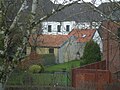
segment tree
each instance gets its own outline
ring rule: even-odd
[[[42,21],[46,20],[51,16],[64,9],[64,8],[69,6],[73,4],[79,2],[77,1],[76,1],[67,5],[63,6],[62,5],[58,5],[54,11],[47,11],[49,12],[44,11],[44,7],[50,2],[47,2],[37,10],[38,4],[42,4],[44,0],[0,0],[0,16],[1,14],[0,21],[1,19],[0,28],[0,33],[1,31],[3,32],[2,36],[3,34],[4,41],[1,45],[3,44],[3,53],[0,53],[1,57],[2,55],[2,61],[5,63],[0,66],[0,82],[3,83],[4,86],[7,81],[7,80],[14,69],[15,68],[14,63],[15,62],[19,62],[20,59],[25,57],[24,54],[25,47],[28,45],[30,45],[29,40],[31,34],[32,36],[32,30],[34,29],[41,24]],[[33,50],[35,50],[36,43],[36,41],[33,46]],[[36,14],[36,13],[39,9],[40,11],[40,12]],[[35,39],[35,41],[37,40],[37,36]],[[40,32],[38,31],[36,30],[36,32]],[[50,0],[46,0],[48,1]]]
[[[93,63],[101,60],[101,53],[100,48],[98,44],[92,40],[90,40],[90,41],[86,43],[84,50],[83,56],[82,59],[83,59],[81,63],[79,64],[83,65]]]
[[[43,21],[47,20],[50,17],[56,14],[61,11],[67,7],[71,6],[72,5],[81,1],[90,7],[90,8],[99,13],[99,15],[104,17],[104,19],[112,19],[109,17],[110,16],[105,14],[96,7],[90,6],[93,4],[89,5],[84,1],[86,0],[78,0],[71,2],[73,3],[65,4],[69,1],[73,1],[71,0],[64,0],[64,2],[62,2],[66,5],[56,5],[58,6],[54,10],[47,12],[48,11],[44,11],[44,7],[47,6],[48,3],[45,4],[47,5],[41,6],[40,5],[41,9],[36,10],[39,5],[38,6],[38,1],[46,1],[44,0],[0,0],[0,32],[3,31],[2,38],[4,38],[4,44],[2,41],[2,44],[4,48],[1,49],[3,49],[3,53],[0,53],[0,56],[2,56],[2,59],[5,63],[0,67],[4,67],[2,69],[0,68],[0,80],[4,85],[13,69],[13,62],[21,59],[21,57],[24,57],[23,53],[26,46],[30,44],[29,43],[28,40],[31,34],[33,29]],[[69,18],[74,15],[80,14],[77,12],[75,13],[71,13],[70,17]],[[116,2],[116,7],[119,7],[119,3]],[[39,10],[41,10],[39,14],[37,14],[35,13]],[[111,14],[112,13],[116,10],[111,10]],[[111,3],[114,3],[110,0],[108,1]],[[92,0],[95,1],[97,0]],[[84,12],[79,12],[82,13]],[[68,18],[67,16],[66,19]],[[54,0],[56,1],[58,0]],[[35,42],[34,44],[36,44]],[[46,13],[43,13],[44,12]]]

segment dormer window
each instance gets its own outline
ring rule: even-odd
[[[48,32],[52,32],[51,31],[52,26],[50,25],[48,25]]]
[[[70,25],[66,25],[66,31],[69,32],[70,30]]]
[[[61,32],[61,26],[59,25],[57,25],[57,31],[60,32]]]
[[[84,34],[83,33],[82,38],[84,38],[88,35]]]

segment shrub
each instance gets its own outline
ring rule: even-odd
[[[101,59],[101,55],[100,48],[98,44],[92,40],[88,42],[87,42],[85,46],[83,55],[82,60],[80,63],[82,65],[88,64],[102,60]]]
[[[41,65],[33,65],[29,67],[29,71],[33,73],[39,73],[43,71],[43,66]]]
[[[55,63],[55,55],[53,54],[42,54],[42,60],[41,61],[43,65],[54,65]]]

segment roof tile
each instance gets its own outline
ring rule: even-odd
[[[36,44],[37,46],[46,47],[59,47],[68,39],[68,35],[37,35],[39,36],[35,35],[31,35],[30,40],[29,40],[31,45],[33,45],[32,40],[34,42],[38,42]],[[37,38],[36,39],[36,37],[37,37]]]
[[[96,30],[92,29],[73,29],[69,34],[69,36],[76,36],[77,38],[77,40],[75,41],[80,42],[87,42],[92,39],[93,36]]]

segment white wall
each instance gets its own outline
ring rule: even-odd
[[[80,22],[78,23],[77,23],[76,27],[80,29],[89,29],[90,27],[90,22]]]
[[[66,21],[64,22],[42,22],[42,28],[43,34],[54,34],[52,35],[61,34],[65,34],[65,35],[69,33],[75,26],[76,25],[75,21]],[[70,25],[70,31],[68,33],[66,30],[66,25]],[[58,32],[57,27],[57,25],[61,25],[61,32]],[[49,32],[48,31],[48,25],[51,25],[52,26],[51,30],[53,31]]]
[[[103,45],[102,40],[97,30],[96,29],[95,35],[94,33],[93,39],[96,43],[97,41],[97,44],[100,46],[100,50],[102,53],[103,49]]]
[[[55,35],[59,34],[66,35],[74,28],[85,29],[91,29],[89,28],[95,29],[99,28],[100,24],[100,22],[91,22],[93,23],[87,22],[81,22],[77,23],[74,21],[68,21],[60,22],[50,21],[52,22],[48,21],[50,22],[42,22],[42,28],[43,34],[50,34]],[[66,30],[66,25],[70,25],[70,30],[68,33]],[[48,31],[48,25],[51,25],[52,26],[51,29],[53,31],[49,32]],[[61,32],[58,32],[57,27],[59,25],[61,25]]]
[[[94,29],[98,29],[101,23],[99,22],[91,22],[93,23],[87,22],[80,22],[76,24],[76,27],[80,29],[90,29],[90,28]]]
[[[79,51],[81,53],[80,51],[81,49],[80,45],[79,47],[76,41],[76,37],[73,36],[69,38],[66,43],[63,44],[59,49],[59,63],[63,63],[66,62],[77,59],[81,59],[79,58],[77,58],[77,52]],[[80,49],[77,48],[80,47]]]
[[[73,60],[77,59],[76,58],[76,38],[73,36],[69,38],[66,43],[63,44],[59,49],[59,63],[62,63],[67,62]]]

